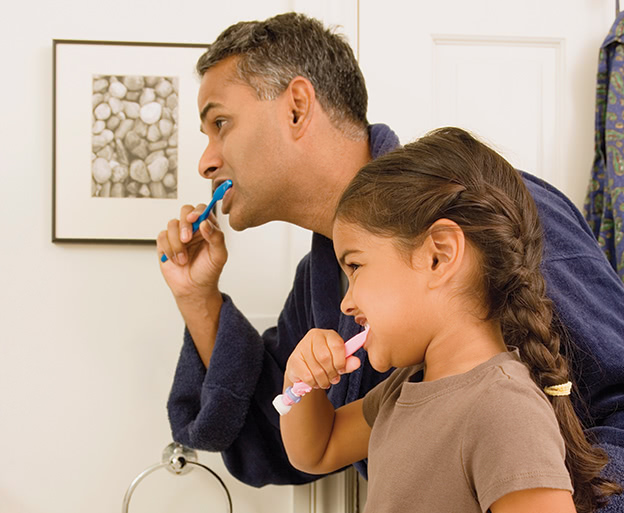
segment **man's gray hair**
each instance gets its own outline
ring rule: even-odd
[[[196,70],[201,77],[208,70],[228,57],[237,56],[237,78],[250,85],[256,92],[259,99],[271,100],[276,98],[284,92],[294,77],[302,76],[310,80],[320,103],[334,125],[348,137],[359,140],[367,137],[367,120],[366,115],[368,98],[364,78],[351,48],[343,36],[325,28],[320,21],[298,13],[286,13],[261,21],[240,22],[231,26],[221,33],[197,62]]]

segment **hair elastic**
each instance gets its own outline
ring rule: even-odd
[[[544,388],[544,392],[548,395],[553,396],[567,396],[571,394],[572,383],[569,381],[563,384],[548,386]]]

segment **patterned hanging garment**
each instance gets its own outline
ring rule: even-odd
[[[597,84],[595,144],[595,156],[591,178],[584,207],[584,215],[596,237],[607,258],[620,277],[624,282],[624,100],[624,11],[618,15],[600,50]]]

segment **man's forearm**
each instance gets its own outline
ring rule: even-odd
[[[188,330],[191,335],[199,355],[205,367],[208,368],[214,347],[218,330],[221,307],[223,303],[222,295],[218,292],[208,297],[204,298],[200,301],[187,299],[177,299],[176,302],[184,320]]]

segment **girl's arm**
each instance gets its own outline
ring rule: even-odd
[[[292,407],[289,413],[280,417],[280,426],[283,442],[291,464],[297,469],[312,474],[324,474],[334,471],[365,458],[368,453],[368,442],[371,430],[363,415],[362,406],[363,400],[359,400],[335,410],[323,389],[340,380],[340,374],[351,372],[359,367],[360,361],[355,357],[345,358],[344,342],[338,334],[329,330],[311,330],[296,347],[287,363],[284,390],[296,381],[302,381],[315,388]]]
[[[364,417],[362,410],[363,398],[335,410],[327,398],[324,391],[315,390],[304,397],[289,414],[281,417],[280,422],[283,442],[291,464],[297,469],[310,474],[326,474],[334,471],[366,458],[368,454],[368,444],[371,430]]]
[[[525,513],[529,511],[542,511],[552,513],[576,513],[576,509],[570,492],[566,490],[551,489],[545,488],[535,488],[509,493],[493,503],[490,508],[492,513]]]

